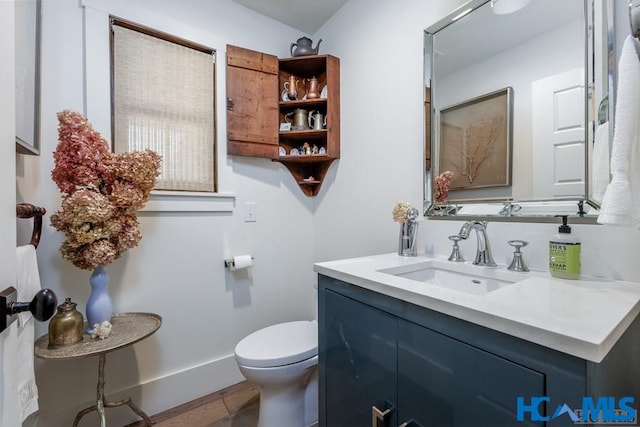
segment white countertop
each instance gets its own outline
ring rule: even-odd
[[[494,268],[475,266],[470,262],[452,263],[441,257],[424,255],[406,258],[394,253],[319,263],[314,264],[315,272],[461,319],[535,343],[594,362],[601,362],[609,351],[640,312],[640,284],[636,283],[585,277],[579,280],[566,280],[554,278],[547,272],[510,272],[504,264]],[[411,271],[422,266],[428,266],[434,262],[447,264],[451,268],[466,273],[477,274],[515,282],[509,285],[487,293],[477,295],[429,284],[379,271],[387,269]]]

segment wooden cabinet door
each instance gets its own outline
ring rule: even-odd
[[[382,426],[397,426],[397,420],[395,407],[397,394],[396,318],[389,314],[328,290],[325,293],[325,310],[321,318],[324,334],[321,338],[321,348],[327,349],[320,356],[321,362],[319,366],[322,380],[319,388],[320,397],[326,404],[324,412],[320,414],[320,425],[328,427],[348,426],[353,427],[372,427],[372,412],[374,406],[382,412],[390,408],[390,412],[374,424]]]
[[[278,82],[278,57],[234,46],[227,45],[227,64],[226,68],[227,94],[227,154],[234,155],[269,158],[274,159],[278,157],[278,133],[279,129],[278,108],[279,97]]]

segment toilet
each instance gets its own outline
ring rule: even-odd
[[[270,326],[252,333],[240,341],[235,348],[235,358],[241,372],[246,379],[260,387],[260,399],[258,427],[308,427],[316,424],[318,420],[318,384],[317,380],[318,346],[317,321],[293,321]]]

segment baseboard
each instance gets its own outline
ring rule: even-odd
[[[116,392],[107,389],[107,401],[116,401],[129,397],[146,413],[150,416],[206,395],[223,389],[244,380],[237,366],[234,355],[232,354],[213,361],[159,377]],[[31,416],[23,423],[23,427],[58,427],[62,425],[71,425],[77,413],[85,408],[96,404],[94,396],[89,400],[53,410],[42,410]],[[114,408],[107,408],[105,412],[108,425],[126,425],[141,419],[126,406]],[[99,425],[97,414],[94,412],[86,415],[80,425]]]

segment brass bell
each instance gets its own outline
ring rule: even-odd
[[[76,310],[77,304],[72,302],[70,298],[66,298],[65,302],[59,306],[56,315],[50,321],[48,326],[49,334],[48,333],[49,341],[48,348],[54,348],[66,346],[80,342],[83,338],[83,326],[84,320],[82,314]]]

